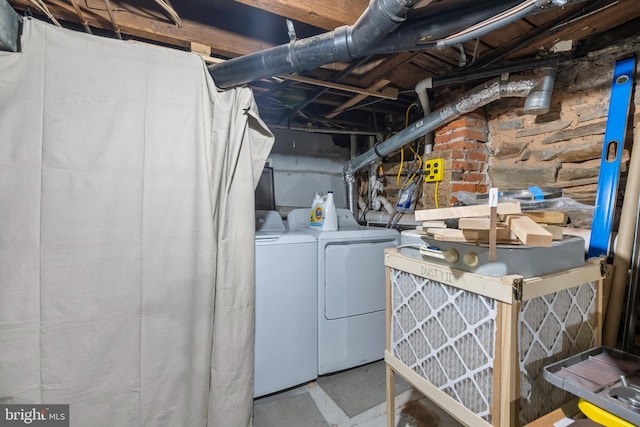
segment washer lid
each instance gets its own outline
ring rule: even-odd
[[[286,231],[284,223],[280,215],[277,211],[263,210],[256,210],[255,215],[255,223],[256,239],[261,239],[278,237]]]

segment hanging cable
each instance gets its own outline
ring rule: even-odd
[[[182,27],[182,23],[181,19],[178,14],[175,10],[171,5],[168,0],[154,0],[155,2],[169,14],[172,20],[173,20],[177,27],[181,28]]]
[[[401,148],[400,153],[401,157],[398,172],[396,178],[396,184],[399,185],[400,185],[400,178],[403,167],[404,159],[404,148]]]
[[[85,30],[88,34],[92,34],[92,32],[88,24],[88,22],[82,11],[78,5],[76,0],[71,0],[72,5]]]
[[[36,8],[45,14],[56,26],[61,27],[63,27],[62,26],[57,19],[56,19],[42,0],[30,0],[31,3],[36,6]]]
[[[104,0],[105,5],[112,24],[114,30],[118,39],[122,40],[122,36],[118,25],[114,14],[112,10],[111,4],[110,0]]]
[[[401,159],[399,169],[396,178],[396,184],[400,186],[400,178],[403,167],[404,159],[404,148],[401,148]],[[407,108],[405,112],[405,128],[408,127],[409,117],[410,110],[415,107],[417,107],[417,103],[413,102]],[[414,153],[415,155],[415,150]]]
[[[436,181],[435,186],[434,198],[435,200],[435,207],[438,208],[439,208],[438,196],[439,182],[440,181]]]

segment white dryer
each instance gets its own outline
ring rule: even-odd
[[[360,226],[355,220],[351,212],[345,209],[337,209],[339,226],[337,231],[320,231],[309,228],[310,209],[297,209],[290,212],[287,218],[288,228],[293,231],[305,232],[315,237],[318,243],[317,260],[318,298],[318,375],[326,374],[357,366],[383,358],[385,345],[385,282],[384,249],[398,246],[399,233],[393,229]]]
[[[313,380],[317,377],[317,273],[317,240],[310,235],[303,233],[287,231],[279,213],[275,211],[256,211],[256,235],[255,240],[256,262],[255,341],[254,397],[262,396]]]

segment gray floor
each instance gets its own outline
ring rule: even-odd
[[[254,427],[296,427],[319,426],[344,427],[386,427],[386,396],[385,365],[382,361],[321,377],[316,381],[279,393],[254,400]],[[462,426],[456,420],[413,389],[408,383],[396,376],[396,427],[457,427]]]

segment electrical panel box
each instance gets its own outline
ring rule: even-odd
[[[444,159],[438,158],[434,159],[425,160],[424,164],[425,178],[424,177],[425,182],[438,182],[444,180]]]

